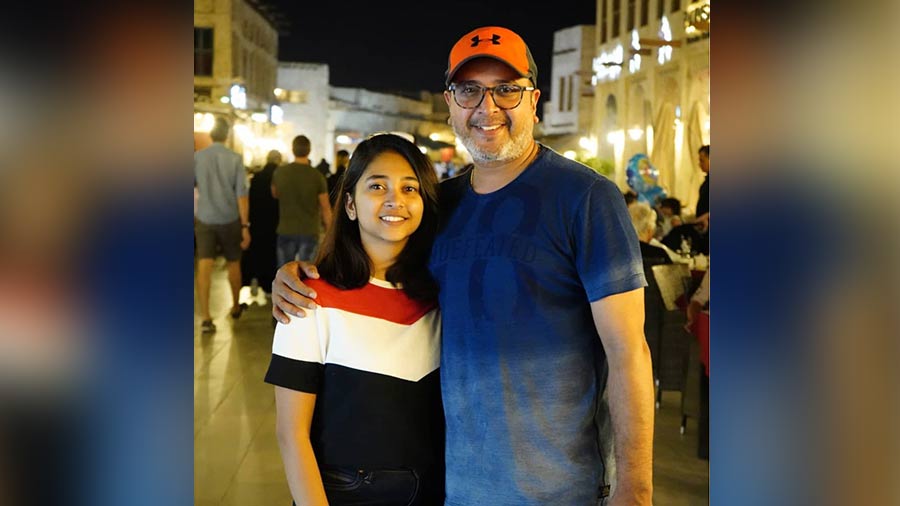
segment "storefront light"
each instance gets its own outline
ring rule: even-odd
[[[235,134],[244,146],[252,147],[255,143],[255,137],[250,129],[246,125],[242,124],[236,124],[233,129]]]
[[[272,105],[270,108],[270,118],[272,123],[276,125],[280,125],[283,121],[283,109],[278,105]]]
[[[660,38],[666,41],[672,41],[672,31],[668,20],[666,16],[661,17],[661,26],[658,34]],[[660,46],[658,53],[658,62],[661,66],[672,59],[673,49],[671,45]]]
[[[641,64],[641,55],[637,53],[641,48],[639,40],[639,35],[637,29],[632,30],[632,38],[631,47],[635,52],[632,57],[629,61],[629,69],[630,73],[634,73],[640,70]]]
[[[335,142],[339,144],[348,145],[352,143],[352,139],[349,136],[342,134],[340,135],[339,135],[335,138]]]
[[[209,132],[213,128],[215,121],[214,116],[210,113],[194,113],[194,132]]]
[[[644,131],[639,126],[635,125],[635,126],[629,129],[628,132],[629,137],[634,141],[640,140],[644,133]]]
[[[617,79],[621,73],[624,51],[622,45],[618,44],[611,52],[603,52],[597,57],[592,60],[592,69],[594,73],[592,77],[592,85],[596,86],[598,82]]]
[[[596,137],[592,136],[588,137],[581,137],[579,140],[579,146],[586,151],[590,157],[596,157],[598,150],[598,145]]]
[[[564,157],[573,160],[576,158],[576,152],[572,150],[568,150],[563,153]]]
[[[246,91],[244,87],[237,84],[233,84],[230,89],[230,97],[232,105],[236,108],[241,109],[246,109]]]

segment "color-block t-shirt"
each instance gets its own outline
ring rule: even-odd
[[[317,291],[319,308],[304,318],[292,318],[289,324],[276,326],[271,362],[265,379],[268,383],[299,391],[317,394],[311,438],[319,465],[368,469],[391,468],[433,469],[440,467],[443,448],[443,414],[441,409],[439,379],[440,345],[440,314],[435,305],[413,300],[387,282],[374,279],[360,289],[341,290],[320,279],[309,279],[304,282]]]
[[[589,306],[593,300],[646,286],[638,241],[621,194],[615,184],[586,167],[543,147],[534,162],[508,186],[489,194],[475,194],[465,176],[442,182],[443,224],[432,250],[430,268],[439,285],[442,322],[441,380],[446,421],[446,504],[453,506],[594,505],[614,476],[610,423],[604,396],[607,364]]]

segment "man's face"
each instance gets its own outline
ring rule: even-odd
[[[699,152],[699,165],[701,169],[704,173],[709,173],[709,159],[708,155],[703,152]]]
[[[516,108],[505,110],[499,108],[494,101],[491,93],[486,91],[481,104],[474,109],[464,109],[455,102],[451,92],[445,91],[444,96],[449,106],[451,124],[456,134],[476,162],[498,162],[514,160],[525,153],[533,141],[533,131],[536,115],[536,107],[540,94],[540,90],[524,91],[521,102]],[[484,87],[493,87],[503,83],[514,84],[524,87],[532,86],[531,81],[526,78],[522,78],[511,68],[505,64],[491,58],[478,58],[467,63],[453,76],[453,83],[471,82]]]

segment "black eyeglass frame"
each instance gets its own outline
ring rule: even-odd
[[[506,83],[502,83],[492,87],[483,86],[476,83],[467,82],[469,83],[461,83],[470,86],[475,86],[481,90],[481,97],[477,103],[473,106],[467,107],[459,103],[456,96],[456,90],[459,83],[453,83],[448,86],[448,90],[452,95],[456,104],[463,109],[477,109],[483,102],[487,92],[490,92],[495,104],[502,110],[511,110],[517,108],[521,103],[524,96],[524,92],[529,91],[533,91],[537,88],[534,86],[523,86],[516,84]],[[514,106],[510,107],[503,107],[498,103],[494,94],[494,90],[502,86],[513,86],[520,89],[519,98]]]

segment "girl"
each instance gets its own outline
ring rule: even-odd
[[[440,318],[436,303],[437,287],[426,265],[437,225],[437,179],[430,161],[413,143],[393,134],[379,134],[359,144],[340,183],[334,216],[317,262],[320,278],[307,280],[307,285],[316,290],[318,307],[305,318],[277,325],[266,381],[275,385],[278,439],[291,493],[297,505],[420,505],[443,504],[443,420],[439,382]]]

